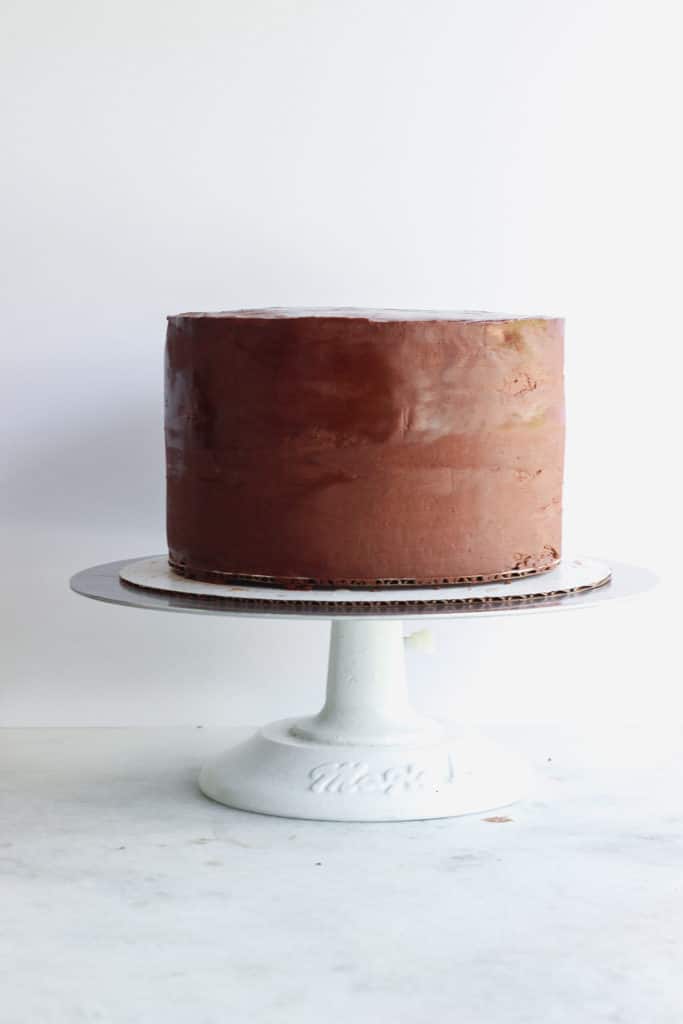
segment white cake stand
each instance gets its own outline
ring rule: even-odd
[[[323,820],[376,821],[421,819],[459,815],[506,806],[525,794],[528,771],[523,763],[478,733],[422,717],[410,705],[406,684],[403,619],[419,620],[424,627],[431,618],[471,619],[476,616],[514,615],[582,608],[642,592],[654,584],[656,578],[646,570],[589,559],[565,560],[551,572],[506,582],[430,589],[295,591],[265,587],[200,583],[179,577],[169,569],[164,555],[91,567],[73,577],[70,585],[76,593],[106,602],[158,610],[238,616],[332,619],[326,701],[319,714],[271,723],[205,765],[198,780],[204,794],[231,807],[280,816]]]

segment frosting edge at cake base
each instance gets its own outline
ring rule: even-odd
[[[181,577],[211,583],[231,583],[264,586],[296,590],[314,589],[319,590],[350,589],[376,589],[417,588],[467,585],[512,580],[543,574],[557,567],[561,563],[559,555],[536,566],[508,569],[488,574],[449,576],[444,575],[416,578],[345,578],[325,579],[296,576],[277,576],[239,572],[232,573],[227,571],[194,569],[169,557],[168,561],[171,569]]]

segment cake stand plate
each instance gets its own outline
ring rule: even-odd
[[[319,714],[274,722],[206,764],[198,782],[206,796],[235,808],[288,817],[352,821],[390,821],[453,816],[505,806],[524,796],[529,778],[525,764],[478,733],[426,718],[413,710],[407,694],[404,642],[420,644],[424,630],[405,638],[401,619],[459,618],[580,608],[639,593],[655,584],[654,574],[631,566],[611,566],[593,559],[570,559],[543,575],[493,584],[416,590],[412,588],[377,591],[291,591],[274,588],[198,583],[177,576],[168,569],[163,555],[93,567],[75,575],[70,583],[74,592],[105,602],[159,610],[240,616],[315,618],[332,619],[326,701]]]

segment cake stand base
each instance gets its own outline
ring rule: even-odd
[[[223,753],[204,766],[198,783],[207,796],[231,807],[280,816],[326,820],[361,821],[409,820],[453,816],[492,809],[510,804],[524,795],[529,772],[517,759],[473,731],[456,729],[419,715],[410,705],[406,683],[403,630],[400,620],[355,619],[332,621],[326,701],[319,715],[277,722],[260,729],[254,736]]]
[[[105,603],[158,611],[239,617],[332,620],[326,703],[318,715],[277,722],[211,761],[201,772],[200,787],[207,796],[232,807],[280,816],[352,821],[386,821],[443,817],[479,812],[508,805],[528,792],[525,765],[482,736],[422,717],[411,707],[406,686],[402,618],[427,624],[432,619],[462,620],[586,608],[640,595],[657,584],[656,576],[647,570],[630,565],[609,565],[594,559],[566,559],[556,568],[536,577],[498,583],[423,590],[300,592],[250,586],[203,584],[171,574],[165,554],[113,562],[84,569],[70,580],[74,592]]]

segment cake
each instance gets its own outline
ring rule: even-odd
[[[549,317],[520,317],[489,313],[348,309],[263,309],[174,315],[168,318],[165,377],[166,401],[167,525],[170,567],[185,577],[212,582],[239,581],[305,588],[427,586],[505,579],[549,570],[560,558],[564,431],[563,368],[563,320]]]

